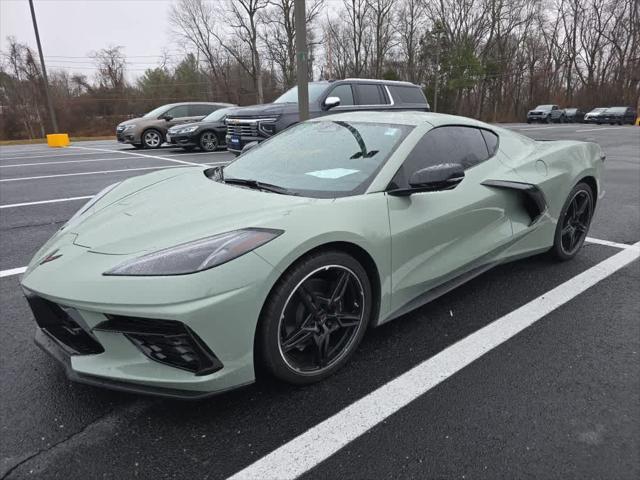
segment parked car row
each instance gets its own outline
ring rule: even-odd
[[[243,107],[225,103],[195,102],[169,104],[156,108],[142,117],[129,120],[118,125],[115,131],[118,142],[130,144],[137,148],[158,148],[165,142],[190,150],[198,148],[204,151],[212,151],[225,146],[229,151],[238,154],[249,144],[262,141],[300,121],[297,103],[297,86],[286,92],[272,103]],[[347,79],[334,81],[309,82],[309,117],[314,118],[332,113],[356,111],[429,111],[430,107],[420,86],[407,82],[363,79]]]
[[[586,113],[579,108],[572,107],[562,109],[558,105],[550,104],[539,105],[527,113],[527,123],[537,122],[550,123],[595,123],[599,124],[608,123],[612,125],[617,124],[622,125],[627,123],[633,125],[636,119],[636,110],[632,107],[601,107],[595,108]]]

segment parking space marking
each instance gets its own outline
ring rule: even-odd
[[[99,155],[104,153],[102,152],[93,152],[91,153],[72,153],[53,155],[32,155],[26,156],[8,157],[0,156],[1,160],[21,160],[25,159],[44,158],[56,158],[73,156],[90,155]]]
[[[91,175],[114,173],[119,173],[133,171],[158,170],[185,167],[182,165],[171,165],[167,166],[145,167],[111,170],[104,171],[82,172],[49,175],[25,177],[0,179],[0,182],[7,182],[22,181],[46,179],[52,178],[76,176]],[[197,166],[204,166],[201,164],[193,164]]]
[[[122,157],[94,159],[74,160],[59,161],[47,162],[43,162],[20,164],[0,165],[0,168],[25,167],[32,166],[60,165],[59,164],[85,163],[92,162],[109,161],[122,160],[129,160],[132,158],[128,157]]]
[[[167,161],[171,162],[180,163],[185,165],[200,166],[200,163],[192,162],[169,158],[157,155],[151,155],[143,154],[135,152],[131,152],[123,150],[119,150],[118,152],[129,155],[142,157],[147,158],[153,158]],[[71,146],[70,148],[74,148],[88,150],[94,150],[106,152],[114,152],[114,150],[94,148],[90,147]]]
[[[331,456],[378,424],[459,371],[598,283],[639,258],[640,251],[633,249],[625,249],[590,268],[526,304],[471,334],[374,391],[230,477],[228,480],[240,480],[274,478],[281,480],[297,478]]]
[[[622,249],[638,249],[637,245],[626,244],[605,240],[589,237],[584,240],[589,243],[607,246]]]
[[[25,272],[27,267],[25,265],[24,267],[20,267],[7,270],[4,270],[0,271],[0,278],[17,275],[21,274]]]
[[[534,127],[520,128],[516,130],[520,131],[537,130],[555,129],[563,127],[567,128],[568,127],[576,127],[573,125],[554,125],[552,126],[546,126]]]
[[[626,127],[620,126],[616,127],[612,126],[613,127],[602,127],[587,129],[579,129],[574,132],[588,132],[614,129],[618,130]]]
[[[56,199],[37,201],[18,203],[12,204],[0,205],[0,209],[4,209],[21,207],[38,205],[56,203],[74,201],[85,200],[92,199],[93,195],[83,196]]]

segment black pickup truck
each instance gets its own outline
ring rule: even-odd
[[[363,79],[346,79],[344,80],[310,82],[308,86],[309,92],[309,113],[311,118],[329,114],[350,111],[404,111],[408,110],[429,111],[430,107],[420,86],[407,82]],[[297,86],[286,92],[272,103],[238,108],[230,112],[226,119],[227,130],[226,143],[229,151],[239,154],[247,143],[262,141],[294,124],[299,122],[299,116],[297,100]]]

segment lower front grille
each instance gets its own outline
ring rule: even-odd
[[[219,370],[223,367],[221,362],[198,336],[189,327],[178,321],[107,315],[108,320],[97,325],[95,329],[122,333],[145,355],[154,361],[192,372],[196,375],[206,375]]]
[[[54,338],[64,349],[68,353],[72,355],[82,355],[103,353],[104,349],[96,339],[92,336],[78,323],[79,315],[75,309],[64,307],[30,293],[26,293],[26,297],[34,315],[36,322],[41,329],[50,336]]]

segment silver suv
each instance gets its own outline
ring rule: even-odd
[[[131,144],[137,148],[158,148],[165,142],[167,130],[172,126],[183,123],[190,123],[199,121],[207,115],[218,109],[233,106],[232,104],[224,103],[198,102],[189,102],[187,103],[177,103],[164,105],[153,110],[141,117],[128,120],[119,124],[116,129],[116,135],[118,142]]]

